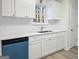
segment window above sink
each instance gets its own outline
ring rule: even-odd
[[[38,0],[40,1],[37,0],[35,8],[35,17],[32,22],[35,23],[39,24],[37,23],[41,24],[39,23],[45,23],[45,21],[46,15],[45,17],[46,13],[45,15],[46,11],[45,12],[46,8],[45,10],[46,6],[43,4],[43,0]]]
[[[35,6],[35,18],[33,18],[32,23],[33,24],[56,24],[61,20],[63,15],[62,8],[62,2],[59,2],[51,0],[50,1],[46,0],[37,0]]]

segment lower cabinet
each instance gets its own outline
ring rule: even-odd
[[[43,39],[42,42],[42,57],[43,57],[52,53],[56,51],[56,40],[52,38],[45,38],[47,39]]]
[[[47,37],[46,39],[43,39],[42,42],[42,56],[48,55],[50,52],[50,41]]]
[[[56,49],[57,51],[63,49],[65,46],[65,33],[63,31],[62,33],[58,33],[57,35],[56,44]]]
[[[50,47],[49,45],[50,49],[50,54],[54,52],[56,52],[56,38],[50,38]]]
[[[31,42],[33,43],[29,45],[29,59],[40,59],[41,55],[41,42]]]
[[[61,33],[48,34],[42,36],[42,35],[39,37],[40,36],[36,37],[36,40],[35,37],[31,39],[33,39],[33,41],[30,40],[29,47],[29,59],[40,59],[40,58],[55,52],[59,50],[64,49],[65,45],[65,33],[63,32],[59,32]],[[37,41],[37,39],[38,39],[38,40]]]

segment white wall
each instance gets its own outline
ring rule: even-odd
[[[75,25],[77,25],[78,23],[77,23],[78,19],[77,19],[77,14],[78,12],[76,12],[78,9],[77,9],[77,6],[78,4],[77,4],[77,0],[64,0],[63,9],[65,11],[63,12],[64,16],[63,16],[64,19],[66,24],[66,30],[67,30],[67,41],[66,42],[67,44],[66,44],[66,50],[70,49],[71,48],[72,44],[75,44],[73,43],[71,44],[71,40],[73,40],[73,39],[70,38],[74,38],[75,36],[77,36],[76,30],[75,32],[76,34],[73,37],[72,34],[74,34],[74,33],[72,33],[71,29],[73,29],[73,27],[77,27]],[[73,14],[73,12],[75,13]],[[72,15],[74,15],[72,16]],[[73,6],[73,7],[72,6]],[[74,7],[75,7],[75,8]],[[73,9],[74,8],[74,9]],[[76,13],[75,12],[76,12]],[[73,22],[73,23],[72,23]],[[75,40],[75,39],[74,40]]]

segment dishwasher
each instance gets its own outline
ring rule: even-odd
[[[19,38],[7,40],[3,40],[2,43],[2,55],[5,56],[9,56],[10,59],[28,59],[28,37],[21,37],[23,38]]]

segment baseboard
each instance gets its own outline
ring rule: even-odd
[[[69,48],[64,48],[65,51],[69,51],[71,49]]]

